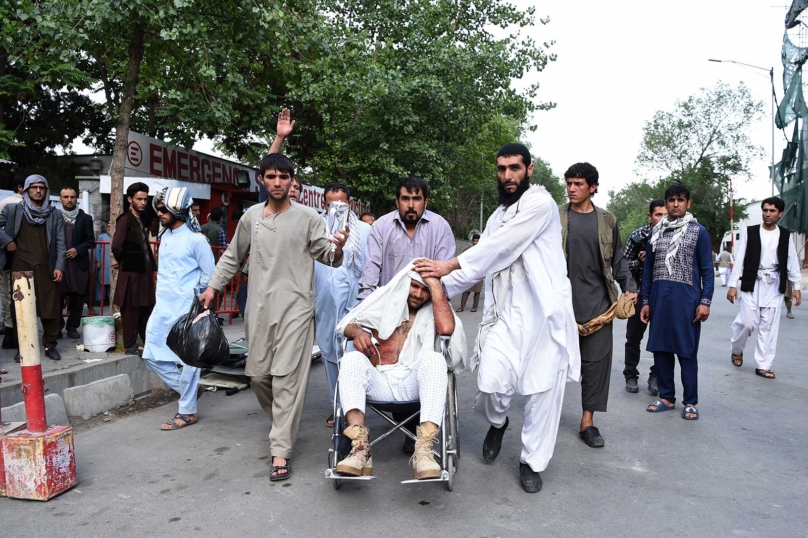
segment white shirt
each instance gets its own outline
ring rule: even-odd
[[[746,292],[738,290],[740,298],[751,303],[754,308],[780,307],[783,301],[783,295],[779,290],[779,268],[777,254],[777,250],[780,234],[780,227],[770,231],[760,226],[761,251],[758,278],[753,292]],[[738,283],[743,269],[748,239],[746,230],[744,230],[736,247],[736,257],[729,283],[729,288],[738,288]],[[789,239],[787,267],[789,280],[792,284],[792,289],[799,290],[801,285],[801,274],[795,244],[792,235]]]
[[[495,323],[486,341],[480,361],[478,384],[484,392],[500,392],[510,389],[525,395],[544,392],[556,385],[559,370],[566,369],[570,380],[580,380],[580,357],[578,333],[573,311],[571,286],[567,274],[566,261],[562,248],[560,219],[557,205],[542,187],[542,191],[534,196],[524,195],[518,203],[518,213],[502,226],[506,208],[502,205],[490,217],[478,244],[457,257],[461,268],[444,277],[442,281],[450,298],[461,293],[480,280],[485,279],[485,316],[493,308],[492,275],[520,261],[524,269],[517,272],[501,318]],[[519,355],[511,365],[500,362],[493,368],[486,366],[486,352],[491,338],[498,339]]]

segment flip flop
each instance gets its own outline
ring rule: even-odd
[[[197,418],[177,413],[172,419],[162,425],[161,428],[162,431],[171,431],[183,428],[197,423]],[[181,421],[179,424],[177,420]]]
[[[278,466],[272,465],[270,469],[270,481],[279,481],[286,480],[290,478],[292,473],[291,464],[291,458],[284,458],[286,461],[286,465]],[[287,472],[283,474],[277,474],[274,476],[271,474],[279,471],[286,470]]]
[[[662,400],[658,399],[653,403],[649,405],[645,410],[652,413],[664,412],[665,411],[671,410],[675,408],[675,404],[671,405],[672,406],[667,406]],[[651,409],[652,405],[656,407],[656,409]]]
[[[697,408],[689,405],[685,405],[682,411],[681,415],[683,419],[688,420],[698,420],[699,416],[699,412]],[[687,417],[686,414],[695,414],[695,417]]]

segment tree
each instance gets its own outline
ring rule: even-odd
[[[637,161],[639,167],[659,172],[674,179],[680,179],[685,174],[698,168],[705,159],[712,161],[715,171],[728,176],[752,176],[751,163],[762,156],[763,149],[752,141],[748,130],[763,117],[763,103],[753,99],[747,87],[742,83],[735,89],[720,81],[714,88],[702,88],[699,94],[688,97],[685,101],[677,101],[673,111],[657,111],[652,120],[645,123],[643,139]]]
[[[555,175],[550,166],[547,162],[539,157],[534,157],[533,161],[534,169],[533,175],[531,179],[531,183],[541,185],[546,188],[557,204],[562,204],[567,200],[565,183],[559,176]]]
[[[468,156],[479,152],[479,132],[503,119],[522,126],[530,112],[553,106],[535,102],[536,86],[521,93],[514,90],[510,82],[532,70],[541,71],[554,57],[532,39],[520,37],[519,32],[530,30],[535,22],[533,8],[523,11],[496,0],[467,1],[425,0],[366,2],[354,0],[326,0],[319,7],[330,14],[324,28],[329,42],[341,45],[318,53],[310,63],[300,63],[300,78],[289,82],[289,106],[316,124],[311,147],[289,146],[293,155],[313,169],[318,182],[346,181],[356,186],[356,194],[379,208],[392,207],[394,183],[404,175],[424,176],[433,189],[433,201],[440,209],[448,209],[464,181],[476,173],[474,168],[458,169],[457,162],[477,163]],[[513,28],[513,33],[499,38],[490,32],[492,26]]]
[[[617,216],[622,240],[625,243],[632,231],[648,223],[647,217],[650,201],[657,199],[664,199],[664,192],[673,183],[680,182],[688,186],[691,192],[692,207],[690,211],[700,224],[706,228],[715,248],[719,245],[725,232],[730,230],[730,207],[728,195],[728,178],[716,171],[711,159],[704,159],[695,170],[690,170],[679,180],[668,178],[655,181],[646,180],[630,184],[619,191],[609,191],[610,201],[607,209]],[[737,197],[734,201],[734,218],[736,222],[744,219],[748,216],[745,210],[746,200]]]
[[[0,45],[5,46],[15,70],[45,77],[55,62],[75,75],[65,84],[71,88],[87,87],[102,97],[105,119],[115,130],[112,171],[111,224],[122,209],[122,173],[130,128],[188,146],[205,134],[236,158],[254,158],[264,153],[277,110],[288,105],[298,124],[288,148],[308,180],[321,184],[338,180],[353,185],[357,195],[381,210],[392,205],[394,183],[404,175],[422,175],[433,187],[433,204],[447,213],[457,192],[470,189],[463,182],[479,173],[474,155],[484,155],[503,131],[497,122],[512,125],[509,142],[521,132],[531,112],[554,106],[536,101],[537,84],[517,92],[510,82],[532,71],[541,71],[555,57],[546,51],[553,43],[537,43],[532,37],[536,23],[533,7],[523,11],[499,0],[384,0],[380,2],[349,0],[67,0],[60,2],[21,0],[1,8],[5,21],[0,30]],[[480,131],[492,125],[493,140],[481,144]],[[492,34],[494,27],[508,29],[507,35]]]
[[[180,143],[188,145],[201,133],[217,133],[233,128],[236,110],[252,107],[266,116],[269,80],[267,70],[273,68],[279,73],[287,73],[291,52],[305,53],[311,21],[318,22],[318,17],[299,17],[291,4],[245,0],[175,0],[171,2],[156,0],[67,0],[60,2],[20,1],[4,8],[6,17],[0,35],[15,69],[44,79],[55,60],[75,74],[73,80],[89,81],[93,88],[103,92],[107,114],[116,127],[111,173],[111,234],[122,210],[124,162],[128,145],[128,134],[134,110],[137,118],[138,102],[145,103],[145,120]],[[111,285],[113,294],[118,274],[113,272]],[[299,5],[305,8],[311,6],[304,0]]]

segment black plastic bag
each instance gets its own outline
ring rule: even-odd
[[[187,365],[202,368],[209,368],[232,361],[229,348],[229,344],[222,328],[213,310],[204,308],[197,298],[195,298],[188,313],[182,316],[171,329],[167,338],[167,346]]]

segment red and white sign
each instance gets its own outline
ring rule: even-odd
[[[310,207],[320,212],[325,212],[325,203],[324,188],[305,184],[302,184],[298,201],[303,205]],[[370,208],[369,204],[360,200],[352,199],[349,204],[352,211],[358,216],[365,212],[369,212]]]
[[[167,145],[162,141],[129,130],[129,143],[126,166],[127,170],[135,171],[139,174],[126,174],[132,176],[138,175],[142,177],[148,176],[207,184],[231,184],[236,185],[239,172],[246,173],[251,181],[250,190],[258,190],[253,180],[256,176],[257,170],[239,163],[215,157],[174,145]]]

